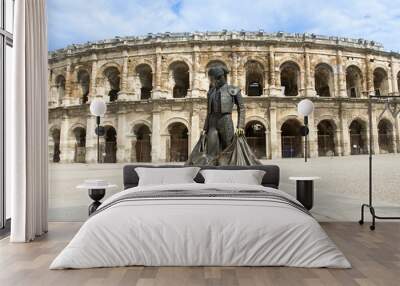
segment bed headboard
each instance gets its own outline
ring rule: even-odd
[[[268,187],[279,189],[280,174],[280,170],[278,166],[274,165],[260,165],[258,166],[200,166],[201,169],[210,169],[233,170],[262,170],[267,171],[262,180],[262,185]],[[186,166],[178,165],[142,165],[139,164],[135,165],[125,165],[123,169],[123,177],[124,189],[132,188],[138,186],[139,178],[135,170],[136,167],[145,167],[150,168],[154,167],[163,168],[181,168]],[[199,183],[204,183],[204,179],[200,173],[195,177],[195,181]]]

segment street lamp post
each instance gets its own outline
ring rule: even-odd
[[[305,162],[307,162],[308,152],[308,135],[309,131],[308,126],[308,117],[314,110],[314,105],[312,101],[308,99],[303,99],[305,100],[300,101],[298,105],[298,113],[304,116],[304,126],[302,134],[305,138],[304,154]]]
[[[96,116],[96,124],[97,126],[95,132],[97,136],[97,163],[100,163],[100,153],[99,142],[99,138],[101,135],[100,117],[104,115],[106,111],[107,108],[105,103],[102,99],[98,98],[92,101],[90,105],[90,111],[92,115]]]

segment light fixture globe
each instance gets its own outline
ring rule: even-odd
[[[106,104],[102,99],[98,98],[92,101],[90,105],[90,110],[91,114],[95,115],[96,116],[103,116],[106,112],[106,108],[107,110]]]
[[[303,99],[305,100],[300,101],[298,105],[298,111],[301,115],[306,116],[310,115],[314,110],[314,105],[312,101],[308,99]]]

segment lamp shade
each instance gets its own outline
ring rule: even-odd
[[[298,105],[298,111],[301,115],[306,116],[310,115],[314,110],[314,105],[312,101],[308,99],[303,99],[305,100],[300,101]]]
[[[96,116],[103,116],[105,113],[107,108],[105,102],[101,99],[98,98],[93,100],[90,105],[90,110],[91,114],[95,115]]]

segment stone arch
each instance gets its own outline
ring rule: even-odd
[[[379,121],[378,126],[378,141],[380,153],[393,153],[395,152],[395,148],[394,137],[395,139],[394,130],[394,126],[391,121],[385,118],[384,118]]]
[[[169,137],[169,142],[167,142],[167,148],[169,155],[169,162],[183,162],[187,161],[188,157],[189,132],[187,126],[181,122],[172,122],[167,126]]]
[[[137,67],[141,65],[148,65],[151,69],[153,72],[155,69],[155,68],[153,60],[141,57],[139,58],[130,59],[131,61],[128,68],[128,75],[131,76],[135,75],[137,72]]]
[[[245,121],[246,124],[252,121],[258,121],[260,122],[265,126],[268,131],[270,127],[268,122],[264,117],[257,115],[253,115],[251,116],[246,116],[246,121],[245,119],[246,123]]]
[[[249,60],[245,65],[246,77],[246,94],[249,96],[260,96],[263,94],[263,90],[265,86],[265,79],[264,81],[265,70],[264,66],[261,62],[253,60]]]
[[[186,119],[179,117],[171,117],[173,118],[169,118],[164,125],[165,126],[164,130],[164,134],[167,135],[169,134],[169,126],[172,124],[176,123],[180,123],[186,126],[186,127],[189,131],[189,123]]]
[[[281,117],[277,122],[277,126],[283,127],[281,126],[287,121],[292,119],[294,120],[298,120],[298,115],[293,113],[290,113],[285,116]]]
[[[296,62],[292,61],[285,61],[280,67],[280,72],[281,84],[284,88],[284,95],[287,96],[296,96],[299,94],[300,80],[300,67]]]
[[[367,129],[367,122],[359,118],[355,118],[357,119],[352,120],[349,126],[350,143],[351,155],[367,154],[368,152],[368,145],[367,140],[368,142]]]
[[[146,63],[143,63],[136,66],[135,71],[140,83],[140,99],[150,99],[151,97],[152,92],[153,88],[153,73],[152,69],[150,65]]]
[[[81,68],[77,71],[76,77],[78,88],[79,94],[78,94],[81,99],[82,103],[86,103],[88,100],[89,93],[90,89],[90,75],[88,71],[88,70]]]
[[[293,55],[290,55],[290,54],[283,57],[276,61],[277,66],[281,67],[281,66],[287,62],[291,62],[296,64],[300,69],[302,72],[302,65],[298,58]]]
[[[375,95],[380,95],[385,96],[383,95],[388,95],[389,91],[389,87],[388,76],[387,72],[384,68],[380,67],[378,67],[374,69],[373,74],[373,82]]]
[[[59,104],[62,104],[62,100],[64,99],[65,95],[65,89],[66,83],[65,76],[60,74],[56,76],[55,80],[55,84],[57,91],[57,93]]]
[[[336,131],[337,131],[335,122],[332,120],[326,119],[322,119],[317,125],[317,129],[318,149],[318,156],[333,156],[338,155],[337,148],[336,144],[337,146]]]
[[[255,155],[256,155],[257,158],[265,158],[266,156],[266,127],[263,123],[263,122],[256,120],[251,120],[246,123],[245,130],[245,134],[247,142]]]
[[[69,137],[74,138],[74,129],[79,128],[81,128],[86,129],[86,125],[82,123],[79,122],[77,123],[72,124],[70,128],[69,127],[68,135]]]
[[[297,158],[303,156],[303,144],[302,140],[301,129],[300,129],[302,125],[298,119],[292,118],[287,120],[282,124],[281,129],[281,142],[282,158]]]
[[[177,62],[182,62],[186,64],[188,68],[189,72],[192,72],[192,65],[191,61],[187,58],[179,55],[174,55],[173,57],[169,57],[166,61],[165,66],[169,67],[169,69],[171,65]]]
[[[136,126],[146,125],[149,129],[151,133],[152,127],[152,123],[146,120],[140,119],[141,120],[136,120],[130,124],[128,128],[129,128],[129,134],[131,135],[135,135]]]
[[[173,87],[172,94],[173,92],[173,98],[182,98],[186,97],[190,88],[190,70],[189,66],[185,61],[179,60],[180,61],[175,61],[170,64],[169,66],[170,82],[172,83]]]
[[[334,87],[334,73],[332,68],[329,64],[325,63],[320,63],[315,66],[314,72],[315,88],[317,94],[321,97],[330,97],[333,95]]]
[[[134,134],[136,139],[134,143],[134,146],[132,146],[132,150],[135,154],[134,159],[135,162],[151,162],[151,130],[149,126],[147,124],[139,123],[134,126],[132,130]]]
[[[116,163],[117,161],[116,157],[117,149],[117,133],[115,128],[111,125],[104,125],[104,130],[105,130],[103,138],[103,143],[101,147],[102,159],[103,163]]]
[[[118,94],[120,90],[121,77],[120,70],[115,66],[112,65],[105,68],[102,73],[105,80],[104,84],[105,84],[107,93],[111,102],[117,100],[118,98]]]
[[[267,60],[261,56],[252,54],[253,55],[244,56],[241,58],[240,63],[240,68],[244,68],[246,64],[247,63],[251,61],[255,61],[260,63],[264,68],[267,68],[268,64],[268,60]]]
[[[122,71],[120,64],[114,61],[110,61],[103,64],[98,71],[97,77],[102,78],[104,78],[104,71],[107,69],[112,67],[115,68],[121,73],[121,69]]]
[[[354,98],[358,98],[361,97],[363,86],[363,77],[361,69],[357,66],[355,65],[349,65],[346,69],[346,88],[348,97]]]
[[[86,161],[86,128],[79,124],[78,124],[71,128],[71,129],[75,143],[74,150],[74,162],[77,163],[85,163]]]

